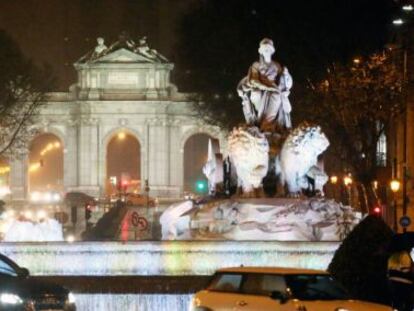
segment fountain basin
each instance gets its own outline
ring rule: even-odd
[[[45,276],[50,275],[95,275],[99,276],[122,275],[210,275],[218,268],[233,266],[275,266],[326,269],[340,243],[336,242],[237,241],[142,241],[125,243],[119,242],[79,242],[75,243],[57,242],[29,243],[0,243],[0,252],[14,260],[21,266],[28,268],[33,275]]]

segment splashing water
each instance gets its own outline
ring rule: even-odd
[[[111,275],[210,275],[218,268],[234,266],[272,266],[326,269],[335,251],[339,247],[339,242],[291,242],[269,241],[166,241],[164,242],[90,242],[68,243],[61,242],[37,243],[0,243],[0,252],[16,261],[19,265],[28,268],[33,275],[98,275],[102,276]]]
[[[76,294],[76,306],[78,311],[126,311],[124,310],[133,311],[177,311],[188,310],[189,303],[192,295],[177,295],[141,294],[127,294],[123,295],[119,294],[115,295],[111,294],[96,294],[92,295],[86,294]]]

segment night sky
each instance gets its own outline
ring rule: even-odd
[[[179,18],[195,0],[151,0],[135,1],[113,0],[3,0],[0,3],[0,27],[8,32],[20,45],[25,55],[39,63],[46,62],[53,67],[58,83],[59,90],[67,90],[69,85],[75,82],[76,75],[72,64],[84,54],[95,46],[97,37],[105,38],[107,44],[116,40],[121,31],[127,31],[134,39],[147,34],[149,45],[160,51],[169,58],[174,59],[175,31]]]
[[[127,31],[134,39],[147,34],[149,44],[173,61],[177,59],[177,31],[182,16],[197,5],[208,2],[209,0],[47,0],[1,0],[0,5],[0,27],[8,32],[18,43],[26,55],[39,63],[46,62],[52,66],[58,82],[57,86],[59,90],[67,90],[70,84],[74,83],[76,76],[72,64],[95,45],[97,36],[105,37],[107,44],[116,40],[121,31]],[[364,42],[366,37],[380,42],[384,36],[382,24],[386,22],[385,17],[392,12],[387,11],[394,0],[318,0],[266,1],[240,0],[244,5],[238,8],[236,4],[233,12],[248,7],[252,16],[260,17],[261,11],[268,11],[269,6],[275,10],[285,10],[290,25],[301,25],[298,16],[305,14],[315,19],[315,26],[333,30],[331,36],[342,35],[347,32],[352,33],[357,29],[368,34],[362,37],[355,34],[355,40],[360,37]],[[218,2],[217,14],[221,14],[224,9],[219,7],[222,2]],[[194,38],[193,44],[200,42],[203,38]],[[315,4],[312,11],[309,7],[309,3]],[[215,31],[215,25],[211,25],[211,32]],[[322,16],[331,16],[330,21]],[[351,44],[348,49],[354,49]]]

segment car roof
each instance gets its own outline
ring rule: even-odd
[[[325,271],[321,270],[306,269],[296,268],[274,267],[248,267],[240,266],[242,267],[237,267],[223,268],[216,271],[219,273],[227,272],[234,273],[259,273],[280,274],[325,274],[329,274]]]

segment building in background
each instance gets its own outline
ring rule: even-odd
[[[126,35],[121,35],[118,41],[107,45],[102,38],[98,39],[98,45],[74,64],[77,74],[77,82],[71,86],[68,92],[54,92],[47,95],[47,103],[42,109],[36,126],[42,134],[53,135],[62,152],[61,171],[61,189],[65,192],[75,191],[83,192],[96,197],[107,195],[111,185],[122,190],[127,186],[138,185],[136,191],[141,192],[147,179],[150,189],[150,195],[162,197],[179,197],[184,192],[184,185],[193,182],[185,180],[185,176],[201,176],[201,169],[205,159],[194,159],[202,154],[207,155],[207,141],[210,136],[219,141],[221,148],[225,148],[225,135],[218,128],[204,124],[201,117],[193,111],[189,94],[179,93],[175,85],[169,81],[174,65],[158,52],[148,46],[145,36],[135,41]],[[32,187],[29,169],[32,164],[28,156],[10,161],[9,181],[12,201],[27,200]],[[190,175],[189,170],[197,171]],[[199,137],[195,143],[193,137]]]

